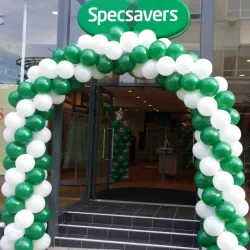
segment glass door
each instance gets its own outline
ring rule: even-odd
[[[96,86],[95,111],[94,134],[93,158],[92,173],[92,193],[91,197],[94,199],[100,197],[103,193],[109,189],[110,178],[111,164],[113,152],[113,148],[114,132],[112,127],[113,105],[113,93],[101,87]]]

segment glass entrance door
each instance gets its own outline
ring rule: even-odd
[[[95,117],[94,132],[93,160],[92,175],[92,191],[91,197],[94,199],[100,197],[102,193],[108,190],[110,181],[111,162],[113,153],[113,148],[114,132],[112,127],[113,105],[113,93],[101,87],[97,86],[96,87]]]

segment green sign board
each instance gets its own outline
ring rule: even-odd
[[[189,27],[191,19],[189,10],[185,3],[181,0],[90,0],[81,7],[78,13],[78,21],[81,28],[87,33],[92,35],[108,33],[109,29],[114,26],[118,26],[124,29],[124,31],[135,31],[140,32],[147,29],[153,30],[156,34],[158,38],[166,37],[167,38],[172,38],[181,34]]]

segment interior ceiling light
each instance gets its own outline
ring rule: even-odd
[[[245,74],[241,74],[238,76],[243,77],[245,76]]]
[[[159,110],[156,110],[156,112],[159,112]]]
[[[54,15],[58,15],[58,11],[52,11],[53,16]]]
[[[246,60],[246,61],[250,63],[250,59]]]
[[[140,99],[140,97],[138,96],[135,98]]]
[[[147,103],[147,101],[142,101],[145,103]]]
[[[132,90],[127,91],[130,93],[132,93]]]
[[[151,103],[150,105],[147,106],[152,107]]]

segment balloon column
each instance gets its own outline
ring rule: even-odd
[[[51,191],[51,184],[46,181],[47,171],[51,164],[51,158],[46,153],[46,143],[51,139],[51,133],[46,125],[52,114],[51,108],[53,104],[60,104],[64,102],[66,94],[72,89],[79,89],[92,78],[99,79],[112,72],[119,75],[128,72],[139,78],[155,79],[157,83],[165,87],[168,91],[176,93],[178,98],[182,100],[193,114],[192,123],[195,133],[197,142],[193,148],[193,153],[197,160],[198,172],[195,179],[200,199],[196,207],[197,214],[204,220],[204,229],[199,232],[198,239],[200,245],[209,250],[215,249],[228,250],[243,250],[249,239],[247,231],[248,225],[244,217],[248,212],[249,206],[245,199],[246,195],[242,187],[245,178],[242,171],[243,165],[239,157],[242,152],[242,146],[240,142],[241,132],[237,125],[240,119],[239,113],[231,107],[235,104],[235,95],[228,90],[228,82],[222,77],[211,77],[213,69],[211,62],[205,59],[199,59],[195,53],[188,52],[180,42],[171,42],[165,38],[157,39],[155,33],[150,30],[145,30],[139,33],[125,32],[119,27],[113,27],[107,35],[84,35],[79,38],[78,43],[54,51],[52,59],[43,59],[38,66],[31,67],[27,74],[29,79],[18,86],[18,90],[10,94],[9,101],[12,106],[16,107],[16,111],[7,115],[5,121],[6,128],[3,135],[8,144],[6,148],[6,157],[3,164],[7,171],[5,175],[5,182],[2,187],[2,192],[6,197],[4,206],[3,219],[6,225],[4,236],[1,240],[0,245],[3,250],[12,249],[18,250],[47,249],[50,243],[50,238],[45,232],[50,214],[49,209],[45,207],[45,199]],[[124,123],[118,120],[115,125],[121,134],[125,133]]]
[[[124,120],[124,113],[122,109],[118,110],[120,111],[115,112],[116,118],[117,119],[113,122],[114,136],[114,146],[113,150],[112,169],[112,173],[111,175],[114,180],[117,181],[121,180],[126,174],[127,170],[130,166],[130,158],[131,136],[131,131],[129,127],[129,123],[125,121]]]

